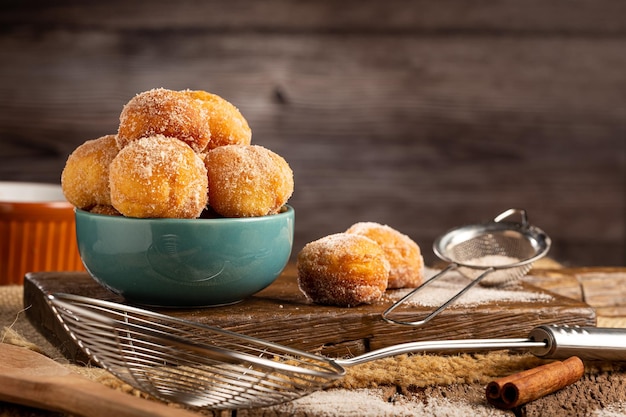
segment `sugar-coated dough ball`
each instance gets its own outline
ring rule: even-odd
[[[151,218],[198,218],[207,203],[207,173],[203,161],[189,146],[177,139],[160,135],[138,139],[131,142],[122,149],[111,163],[110,172],[111,202],[114,208],[126,217]]]
[[[208,144],[208,150],[221,146],[233,144],[250,145],[252,133],[247,121],[233,104],[217,95],[200,90],[186,92],[189,96],[200,101],[204,107],[209,117],[209,126],[211,138]]]
[[[115,216],[121,216],[121,212],[120,214],[113,206],[109,205],[97,205],[95,206],[89,210],[90,213],[97,214]]]
[[[176,138],[188,144],[194,151],[200,152],[206,149],[211,137],[209,125],[210,121],[207,111],[199,100],[193,98],[185,92],[169,90],[161,87],[137,94],[124,106],[120,115],[120,121],[117,138],[118,147],[122,149],[130,142],[145,137],[160,135]]]
[[[382,248],[390,264],[390,270],[388,288],[392,289],[397,288],[417,287],[423,282],[424,276],[424,266],[420,248],[410,237],[388,226],[373,222],[360,222],[351,226],[345,233],[357,234],[366,236],[378,243]]]
[[[388,284],[389,272],[389,264],[381,247],[374,241],[364,236],[355,234],[339,233],[327,236],[307,244],[299,253],[297,257],[298,284],[301,291],[312,301],[319,304],[342,306],[354,306],[365,303],[371,303],[377,301],[385,292]]]
[[[277,214],[293,193],[294,186],[293,173],[287,162],[279,155],[261,146],[255,145],[226,145],[211,150],[206,154],[205,162],[208,173],[209,193],[209,205],[219,214],[226,217],[253,217]]]
[[[83,209],[89,209],[96,205],[111,205],[109,182],[109,165],[118,153],[115,135],[108,135],[97,139],[87,141],[80,145],[69,155],[61,176],[62,189],[67,200],[76,207]]]

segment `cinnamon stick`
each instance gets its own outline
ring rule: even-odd
[[[579,358],[574,356],[564,361],[557,361],[528,370],[490,382],[486,388],[486,396],[489,403],[499,408],[510,409],[542,397],[558,390],[579,380],[584,372],[584,364]]]
[[[556,361],[551,363],[541,366],[533,368],[508,376],[500,378],[489,383],[486,388],[486,395],[488,399],[500,399],[504,385],[515,380],[531,375],[544,369],[549,367],[560,366],[560,361]]]

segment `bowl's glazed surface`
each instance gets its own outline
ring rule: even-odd
[[[96,281],[130,301],[146,305],[169,307],[198,307],[234,303],[261,290],[271,284],[281,273],[288,261],[292,251],[295,213],[292,207],[286,206],[281,213],[269,216],[245,218],[187,219],[141,219],[93,214],[76,209],[76,229],[80,254],[86,268]]]

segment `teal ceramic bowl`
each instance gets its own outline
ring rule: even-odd
[[[287,264],[292,250],[295,215],[294,209],[286,205],[279,214],[249,218],[182,219],[142,219],[94,214],[77,209],[75,213],[78,248],[84,265],[88,271],[97,282],[133,303],[153,306],[186,308],[221,305],[234,303],[256,293],[271,284],[279,275]]]

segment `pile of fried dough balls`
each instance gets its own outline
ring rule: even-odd
[[[350,307],[362,304],[370,304],[380,299],[388,289],[408,288],[420,286],[424,279],[424,263],[419,246],[408,236],[389,226],[373,222],[360,222],[354,224],[344,232],[329,235],[305,245],[297,256],[298,285],[302,293],[311,301],[318,304]]]
[[[117,133],[84,142],[71,153],[62,172],[61,183],[66,199],[77,208],[95,213],[140,218],[258,217],[278,213],[292,195],[294,187],[293,172],[283,157],[261,146],[251,144],[251,128],[236,107],[221,97],[204,91],[177,91],[159,88],[137,94],[122,109]],[[300,290],[312,301],[319,304],[350,306],[375,302],[390,288],[416,287],[423,281],[423,262],[419,246],[407,236],[388,226],[372,222],[355,223],[346,232],[330,235],[305,245],[297,256],[298,282]]]
[[[122,109],[117,134],[86,141],[75,149],[68,158],[61,177],[62,188],[66,198],[75,207],[95,213],[140,218],[256,217],[278,213],[291,196],[294,188],[293,172],[284,158],[264,147],[251,144],[251,130],[246,120],[235,106],[217,95],[202,91],[177,91],[160,88],[138,93]]]

